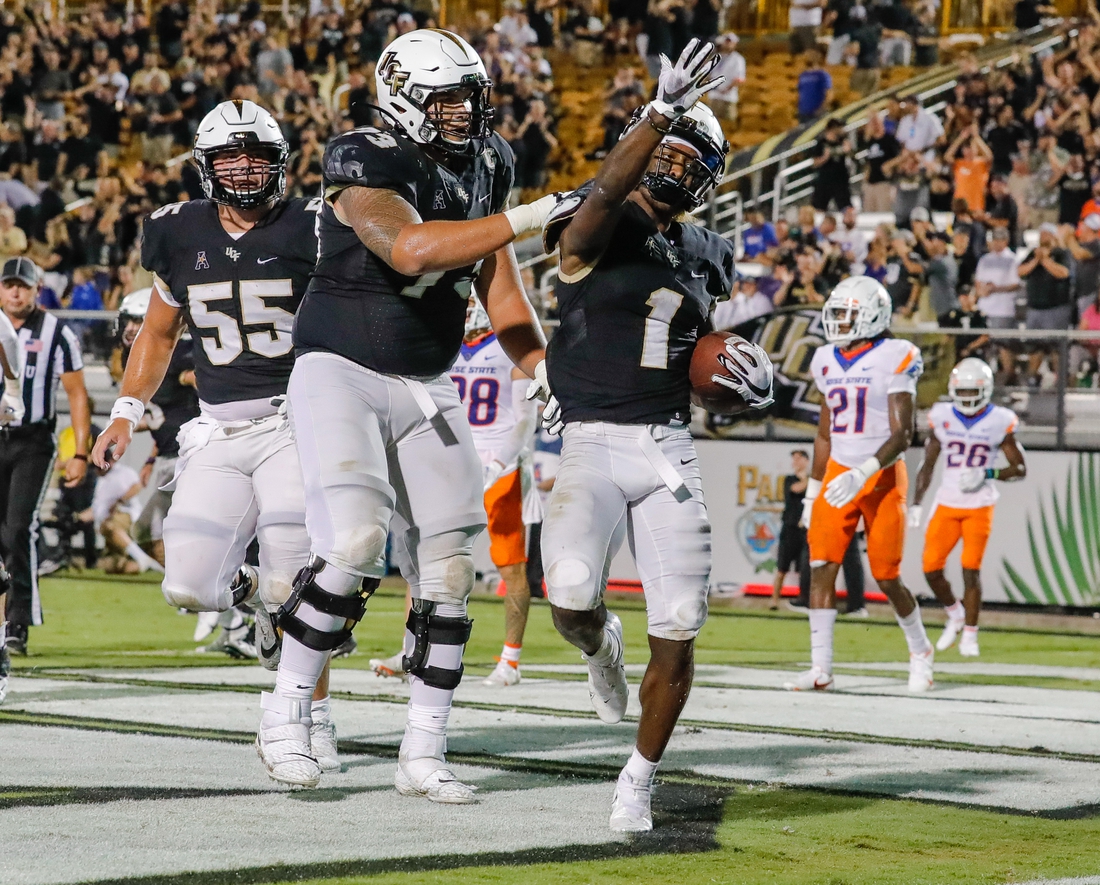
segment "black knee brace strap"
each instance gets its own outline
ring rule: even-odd
[[[428,686],[452,691],[459,685],[464,669],[462,664],[455,670],[427,665],[431,645],[447,645],[464,646],[470,637],[473,621],[469,619],[440,617],[432,612],[433,607],[419,612],[414,601],[414,606],[410,611],[406,627],[414,635],[414,646],[411,654],[404,655],[402,661],[403,669],[408,673],[419,677]]]
[[[358,592],[349,596],[340,596],[327,592],[316,584],[315,577],[326,563],[313,561],[309,565],[300,570],[294,581],[291,594],[278,610],[276,621],[277,627],[308,647],[320,651],[330,651],[345,643],[352,636],[352,630],[364,615],[367,601],[379,585],[380,580],[375,578],[365,578]],[[303,601],[319,612],[346,620],[343,629],[333,632],[322,631],[304,622],[296,614]]]

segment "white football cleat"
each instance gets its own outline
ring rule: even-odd
[[[404,671],[402,661],[404,652],[400,652],[386,659],[369,659],[369,666],[377,676],[384,677],[398,678],[403,680],[407,680],[407,675]]]
[[[612,809],[610,817],[610,828],[615,832],[637,833],[648,832],[653,829],[651,807],[652,783],[644,784],[638,782],[623,771],[618,778],[612,804]]]
[[[508,661],[501,660],[497,664],[495,668],[483,682],[482,684],[488,686],[506,687],[518,684],[521,680],[520,671],[518,666],[514,666]]]
[[[257,652],[250,638],[250,630],[248,624],[242,622],[239,626],[231,628],[222,627],[220,632],[213,642],[207,646],[196,649],[200,652],[222,652],[233,658],[242,660],[249,659],[254,660],[258,658]]]
[[[409,751],[405,749],[404,742],[399,753],[398,767],[395,776],[395,787],[402,796],[423,797],[440,804],[471,804],[477,801],[474,794],[478,787],[462,783],[448,767],[445,758],[446,737],[435,735],[435,754],[409,759]]]
[[[978,637],[977,632],[968,632],[964,631],[959,642],[959,651],[960,655],[970,657],[976,657],[980,656]]]
[[[825,673],[820,667],[816,666],[799,674],[793,680],[784,683],[784,689],[791,691],[821,691],[832,690],[835,686],[834,679],[831,673]]]
[[[937,651],[944,651],[948,649],[952,646],[963,629],[964,623],[964,619],[960,619],[948,618],[941,635],[937,641],[935,646]]]
[[[287,699],[268,692],[261,692],[261,705],[264,710],[282,714],[289,719],[286,723],[265,728],[261,725],[256,740],[257,752],[272,780],[294,787],[313,788],[319,781],[323,770],[311,750],[309,713],[311,702],[307,700],[300,702]]]
[[[933,688],[933,666],[935,650],[930,648],[928,652],[921,654],[910,654],[910,659],[908,685],[908,691],[915,693],[927,692]]]
[[[197,623],[193,635],[194,642],[200,642],[208,637],[218,625],[218,620],[220,613],[215,611],[206,611],[197,613]]]
[[[338,754],[336,728],[330,712],[326,714],[320,714],[315,710],[310,713],[313,717],[309,732],[311,754],[317,761],[323,772],[337,772],[341,770]]]
[[[589,674],[588,683],[590,698],[599,718],[606,723],[612,724],[620,722],[625,715],[629,694],[624,665],[624,649],[621,620],[608,611],[604,630],[609,646],[609,660],[604,665],[593,660],[600,655],[590,657],[582,653],[582,658],[588,665]]]

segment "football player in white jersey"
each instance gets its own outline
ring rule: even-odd
[[[485,681],[486,685],[507,686],[520,682],[519,659],[531,600],[526,577],[526,534],[520,458],[531,446],[537,421],[537,404],[525,398],[530,379],[511,362],[492,330],[487,313],[476,298],[472,298],[467,313],[466,334],[460,354],[450,373],[465,408],[476,447],[484,468],[484,485],[491,558],[505,584],[505,641],[498,665]]]
[[[885,289],[871,277],[857,276],[841,281],[823,307],[823,322],[827,344],[818,348],[810,364],[814,381],[823,396],[811,474],[804,501],[811,566],[810,619],[812,668],[785,685],[789,690],[824,690],[832,688],[833,634],[836,618],[835,579],[861,517],[865,523],[869,563],[873,577],[892,603],[910,650],[909,691],[920,692],[931,688],[934,650],[926,635],[917,602],[899,579],[906,527],[907,475],[903,456],[911,441],[917,380],[924,366],[917,346],[889,336],[892,303]]]
[[[927,414],[930,430],[925,457],[917,476],[914,502],[909,511],[909,525],[917,527],[921,524],[922,504],[941,453],[945,452],[943,476],[934,500],[934,509],[925,534],[923,569],[928,584],[944,607],[949,620],[935,647],[941,651],[949,649],[961,632],[959,651],[962,656],[979,656],[978,625],[981,601],[980,568],[992,525],[994,506],[999,496],[995,481],[1017,481],[1026,475],[1025,457],[1013,434],[1019,420],[1012,410],[990,403],[995,383],[991,368],[983,361],[973,357],[962,360],[952,371],[949,381],[950,402],[937,402]],[[962,539],[963,601],[958,602],[944,573],[945,560]],[[1009,463],[1003,469],[993,466],[999,450]]]

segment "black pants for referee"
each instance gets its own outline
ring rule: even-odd
[[[41,605],[38,598],[36,542],[39,510],[47,486],[55,455],[55,444],[52,429],[46,425],[33,425],[25,428],[0,429],[0,550],[11,577],[11,585],[6,602],[6,619],[10,624],[21,627],[42,623]]]

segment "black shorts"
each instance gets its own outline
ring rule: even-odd
[[[776,571],[784,573],[797,570],[802,550],[806,543],[806,530],[800,527],[790,527],[784,526],[781,531],[778,545]]]

